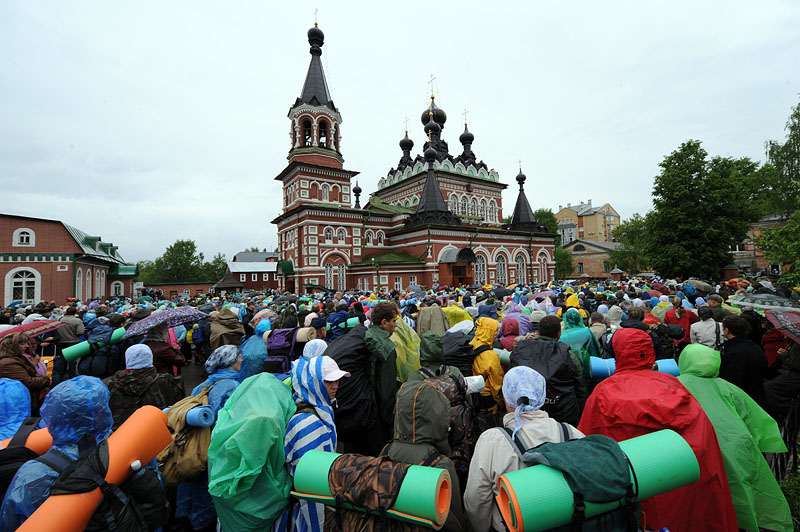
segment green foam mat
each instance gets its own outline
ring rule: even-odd
[[[62,354],[67,361],[70,361],[79,358],[88,354],[92,351],[88,341],[84,341],[64,349],[63,349]],[[113,330],[110,340],[110,344],[115,344],[122,340],[125,333],[125,329],[121,327]],[[97,347],[103,347],[107,344],[103,342],[98,342]]]

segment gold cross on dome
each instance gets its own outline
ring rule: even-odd
[[[404,124],[405,131],[407,134],[408,130],[408,121],[409,121],[408,117],[405,117]]]
[[[319,9],[315,8],[314,15],[314,25],[317,26],[318,24],[317,16],[318,14],[318,10]]]
[[[434,93],[433,84],[434,80],[437,79],[433,74],[431,74],[430,79],[428,82],[428,83],[430,87],[431,97],[434,97]]]
[[[464,118],[464,122],[466,126],[468,121],[467,119],[468,111],[465,107],[463,114]]]
[[[522,164],[522,160],[520,158],[518,161],[520,172],[522,171],[522,167],[521,169]]]

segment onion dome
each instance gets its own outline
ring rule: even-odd
[[[526,180],[526,175],[520,170],[519,174],[516,176],[516,180],[520,187],[521,191]]]
[[[474,135],[469,131],[466,122],[464,131],[459,137],[459,141],[463,144],[471,144],[474,140]]]
[[[436,149],[429,145],[429,147],[424,151],[424,155],[425,159],[428,163],[432,163],[436,159],[437,153]]]
[[[427,136],[433,137],[438,136],[441,132],[441,127],[435,120],[434,115],[429,112],[428,115],[428,119],[424,127],[424,131]]]
[[[411,140],[408,136],[408,131],[405,132],[405,136],[399,143],[399,145],[402,151],[411,151],[414,145],[413,140]]]
[[[447,116],[444,110],[435,105],[434,96],[431,96],[431,102],[429,107],[422,113],[421,117],[421,121],[423,125],[427,124],[429,120],[429,115],[432,110],[433,113],[433,119],[442,129],[447,119]]]
[[[359,186],[357,182],[355,186],[353,189],[353,193],[356,195],[360,195],[362,192],[362,190],[360,186]]]
[[[309,29],[307,35],[309,44],[314,48],[320,48],[324,43],[324,33],[318,27],[315,22],[315,26]]]

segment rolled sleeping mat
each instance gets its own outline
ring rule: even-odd
[[[615,370],[615,359],[611,358],[607,359],[603,359],[598,357],[590,357],[591,371],[592,378],[599,379],[603,379],[612,375]],[[663,359],[656,361],[659,372],[663,372],[678,377],[680,374],[677,363],[674,359]]]
[[[560,471],[544,465],[535,465],[500,476],[498,480],[499,494],[496,499],[506,524],[512,532],[538,532],[570,523],[574,512],[574,497],[571,489]],[[682,437],[672,430],[662,430],[620,442],[620,447],[627,456],[632,469],[631,479],[635,489],[638,485],[637,497],[638,501],[696,482],[700,475],[699,465],[692,449]],[[618,501],[600,504],[585,501],[587,518],[616,509],[625,503],[624,498]]]
[[[62,354],[67,361],[70,361],[81,357],[90,353],[91,349],[90,345],[88,341],[83,341],[62,350]],[[110,344],[115,344],[122,340],[125,333],[125,329],[121,327],[113,330],[110,340]],[[104,347],[106,343],[102,342],[97,342],[98,347]]]
[[[146,405],[136,410],[108,439],[109,464],[105,478],[107,482],[119,485],[127,479],[135,469],[153,460],[172,440],[172,436],[167,426],[167,416],[155,406]],[[18,530],[24,532],[79,532],[83,531],[104,497],[99,487],[86,493],[50,496],[23,524]]]
[[[25,447],[31,450],[40,456],[46,453],[52,445],[52,437],[47,428],[43,428],[32,431],[25,443]],[[0,449],[5,449],[12,439],[10,438],[0,441]]]
[[[439,530],[443,526],[449,515],[452,485],[447,470],[433,467],[411,465],[408,470],[401,486],[394,504],[386,513],[389,517],[405,522]],[[294,489],[291,493],[297,498],[336,507],[336,501],[330,490],[328,477],[331,466],[341,454],[312,450],[301,457],[296,467],[294,478]],[[366,510],[345,504],[344,507],[359,511]]]
[[[216,416],[213,408],[207,405],[200,405],[202,406],[197,406],[187,411],[186,416],[186,424],[197,427],[210,427],[214,425],[216,418]]]
[[[494,349],[498,355],[502,366],[510,366],[511,364],[510,358],[511,352],[507,350],[503,349]]]
[[[310,298],[306,297],[302,297],[298,299],[299,304],[300,303],[306,303],[310,302]]]
[[[344,322],[338,324],[338,327],[343,328],[351,328],[356,326],[359,322],[359,318],[357,317],[352,317],[350,318],[349,318]]]

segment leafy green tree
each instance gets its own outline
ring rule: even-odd
[[[749,223],[756,214],[748,203],[752,195],[753,174],[758,170],[758,165],[747,158],[739,159],[716,157],[709,162],[707,153],[701,146],[700,141],[691,140],[684,143],[660,163],[661,174],[656,176],[653,189],[654,210],[646,217],[649,237],[646,248],[650,263],[657,272],[666,276],[719,278],[724,266],[731,262],[730,247],[746,238]]]
[[[632,275],[648,270],[650,266],[649,260],[647,255],[649,238],[647,219],[636,212],[630,219],[625,221],[612,231],[612,238],[621,245],[609,252],[609,263]]]
[[[146,284],[144,285],[161,282],[153,261],[147,260],[137,262],[138,271],[137,280]]]
[[[244,250],[246,252],[260,252],[261,250],[260,248],[253,246],[254,247],[250,247]]]
[[[227,267],[227,262],[224,254],[218,252],[210,262],[207,262],[203,264],[204,281],[211,282],[219,281],[225,274]]]
[[[771,167],[764,182],[765,190],[764,194],[771,211],[766,214],[781,213],[790,213],[800,208],[800,102],[792,110],[785,127],[787,134],[784,144],[773,140],[765,142],[767,161]]]
[[[796,210],[787,224],[780,228],[775,227],[766,229],[760,236],[756,237],[756,244],[764,251],[767,258],[770,262],[789,266],[789,270],[782,274],[782,281],[792,285],[800,284],[800,210]]]
[[[502,218],[502,222],[504,225],[508,225],[511,224],[513,217],[514,216],[507,216]]]
[[[566,279],[571,275],[574,269],[573,258],[572,252],[558,245],[554,247],[555,263],[556,261],[555,270],[556,278],[561,280]]]
[[[556,247],[561,245],[561,238],[557,231],[558,225],[556,217],[552,210],[544,208],[541,208],[534,211],[534,216],[538,222],[546,228],[548,232],[556,235],[555,243]]]

